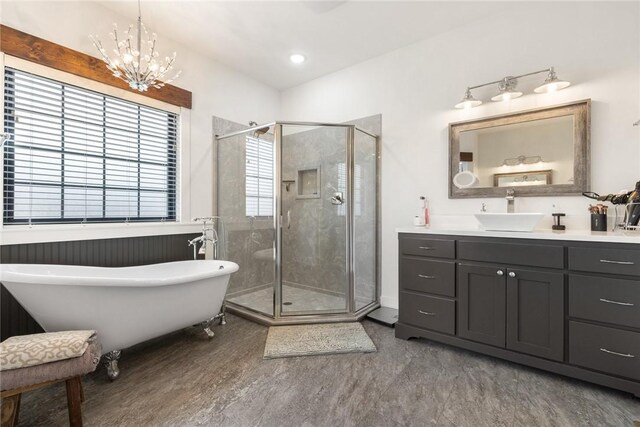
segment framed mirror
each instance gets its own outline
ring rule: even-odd
[[[576,102],[538,109],[449,124],[450,167],[449,172],[449,198],[505,197],[507,189],[514,189],[516,196],[546,196],[579,194],[589,190],[590,174],[590,99]]]

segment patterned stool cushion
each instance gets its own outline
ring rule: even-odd
[[[0,371],[27,367],[82,356],[89,345],[89,340],[94,337],[96,332],[92,330],[84,330],[80,331],[67,331],[48,333],[44,333],[11,337],[0,344]]]
[[[89,344],[86,350],[82,356],[18,369],[7,370],[0,372],[0,382],[2,390],[10,390],[27,386],[51,381],[64,379],[89,373],[95,370],[99,362],[101,354],[101,347],[97,340],[93,340]]]

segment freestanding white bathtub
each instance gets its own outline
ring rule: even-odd
[[[238,265],[229,261],[195,260],[117,268],[32,264],[0,264],[0,281],[30,314],[46,331],[77,330],[95,329],[98,333],[110,378],[115,379],[119,373],[117,365],[120,350],[167,333],[202,322],[209,337],[213,336],[208,324],[215,318],[222,317],[221,310],[229,281],[229,275],[239,269]]]

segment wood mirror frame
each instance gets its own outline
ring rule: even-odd
[[[495,197],[505,197],[507,189],[512,187],[496,187],[458,188],[453,184],[453,178],[459,170],[460,156],[460,132],[500,126],[565,116],[574,116],[573,143],[573,156],[574,180],[573,184],[567,184],[514,187],[517,196],[550,196],[577,195],[590,190],[590,109],[591,99],[571,103],[472,120],[452,123],[449,124],[449,199],[466,198]]]

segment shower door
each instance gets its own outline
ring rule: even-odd
[[[276,316],[305,315],[348,312],[353,298],[349,293],[350,285],[349,253],[350,215],[349,199],[351,174],[349,165],[351,161],[349,141],[352,137],[352,128],[340,126],[308,126],[285,124],[280,127],[279,171],[280,189],[276,188],[280,196],[278,202],[280,214],[280,288],[276,290]]]

